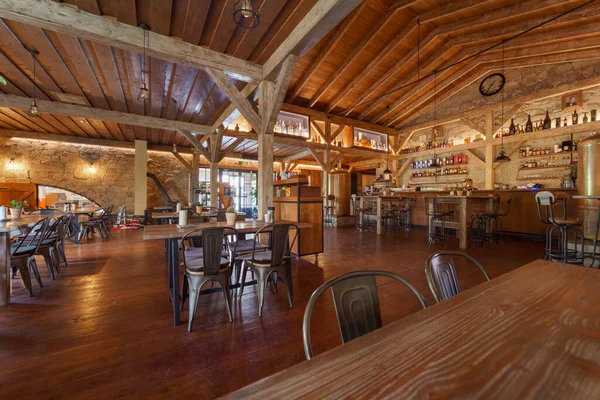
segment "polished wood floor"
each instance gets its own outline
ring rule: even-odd
[[[72,398],[111,399],[123,397],[156,398],[216,398],[304,360],[301,331],[304,308],[312,292],[324,281],[339,274],[359,269],[382,269],[394,271],[411,281],[423,294],[429,303],[434,304],[424,276],[424,263],[429,254],[444,247],[427,248],[422,230],[413,230],[408,237],[401,233],[382,236],[355,234],[351,228],[326,228],[325,252],[314,265],[314,256],[293,265],[294,309],[289,309],[282,285],[278,293],[268,291],[262,319],[257,317],[256,290],[253,286],[245,292],[242,300],[235,303],[235,322],[229,324],[220,293],[203,296],[199,305],[193,332],[188,334],[185,321],[179,328],[172,325],[172,315],[168,297],[164,243],[141,240],[141,231],[115,231],[107,241],[93,240],[79,246],[69,244],[67,252],[71,264],[52,282],[39,259],[45,286],[40,289],[34,282],[35,297],[27,298],[19,278],[14,280],[13,292],[15,304],[0,309],[0,398]],[[506,239],[497,246],[469,249],[468,253],[480,260],[493,278],[543,256],[543,243]],[[384,324],[419,310],[418,301],[399,283],[383,280],[378,282]],[[331,299],[328,293],[318,304],[312,322],[313,345],[316,354],[340,344]],[[459,277],[463,291],[484,280],[475,270],[459,266]],[[182,317],[187,321],[187,310]]]

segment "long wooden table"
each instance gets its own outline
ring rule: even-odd
[[[23,215],[22,218],[15,220],[0,221],[0,306],[5,306],[10,304],[11,287],[10,272],[10,243],[11,233],[14,233],[19,230],[34,226],[38,222],[41,220],[53,216],[49,215]]]
[[[178,228],[176,224],[168,225],[149,225],[144,228],[144,240],[165,240],[169,272],[169,290],[174,316],[174,325],[180,325],[180,314],[179,271],[179,245],[178,241],[185,235],[190,232],[197,229],[215,227],[232,227],[225,222],[209,222],[207,223],[197,223],[190,227],[186,228]],[[241,234],[247,234],[256,232],[265,226],[264,221],[256,221],[253,220],[236,222],[234,228]],[[311,224],[286,221],[277,221],[277,223],[291,223],[297,225],[299,229],[311,228]],[[194,233],[191,237],[201,236],[201,233]],[[291,291],[291,280],[288,284]],[[292,267],[288,263],[288,268]]]
[[[355,340],[246,387],[227,396],[231,399],[332,398],[410,398],[443,399],[466,398],[470,399],[571,398],[591,399],[600,397],[600,270],[539,260],[464,292],[453,298],[411,315]]]

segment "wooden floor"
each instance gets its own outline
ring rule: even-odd
[[[424,276],[424,262],[430,253],[444,247],[428,248],[424,243],[424,231],[414,229],[408,238],[402,233],[382,236],[354,234],[351,228],[326,228],[325,252],[314,265],[314,256],[294,265],[294,309],[289,309],[284,291],[268,291],[262,319],[257,317],[256,288],[250,287],[239,302],[235,303],[235,322],[229,324],[220,293],[203,296],[199,305],[193,333],[186,331],[187,310],[183,315],[184,323],[178,327],[172,326],[172,315],[168,297],[164,243],[141,241],[141,231],[115,231],[107,241],[93,240],[80,246],[70,245],[66,251],[71,264],[52,282],[39,259],[45,286],[39,289],[34,282],[35,298],[27,298],[19,278],[14,280],[13,296],[15,303],[0,310],[0,398],[70,398],[111,399],[123,397],[156,398],[216,398],[304,360],[301,331],[304,308],[312,292],[324,281],[339,274],[359,269],[383,269],[396,272],[411,281],[423,294],[429,303],[434,304]],[[493,278],[543,256],[543,243],[506,239],[498,246],[469,249],[468,253],[479,259]],[[384,325],[419,309],[416,299],[399,283],[383,280],[379,284]],[[314,350],[317,354],[340,344],[330,295],[326,294],[315,310],[312,333]],[[458,266],[462,290],[481,283],[483,279],[476,271]]]

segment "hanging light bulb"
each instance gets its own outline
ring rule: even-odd
[[[390,181],[392,176],[392,172],[389,168],[389,146],[388,149],[386,151],[386,168],[383,172],[384,178],[385,180]],[[388,104],[386,114],[389,114],[390,108]]]
[[[147,87],[146,82],[147,60],[146,56],[147,42],[147,36],[149,32],[149,27],[145,24],[139,24],[143,31],[143,44],[144,48],[143,53],[143,60],[141,66],[141,71],[142,85],[139,93],[136,100],[143,102],[150,102],[150,93]]]
[[[33,63],[33,96],[32,103],[28,112],[28,116],[36,118],[40,117],[40,109],[36,102],[36,66],[37,62],[36,61],[36,56],[40,53],[35,50],[31,50],[30,53],[32,55]]]
[[[496,162],[500,162],[502,163],[511,161],[511,159],[506,153],[505,149],[503,145],[504,130],[503,126],[504,122],[504,107],[503,103],[504,93],[504,84],[501,90],[501,126],[500,130],[501,140],[501,146],[500,151],[495,160]],[[502,42],[502,74],[504,77],[504,47],[505,39]]]
[[[438,136],[437,115],[437,69],[433,72],[435,73],[434,78],[434,128],[432,132],[433,134],[433,145],[434,151],[432,163],[430,165],[431,168],[435,168],[437,169],[441,167],[437,159],[436,150],[436,137]]]
[[[236,24],[241,27],[247,29],[254,29],[259,25],[260,21],[260,17],[256,11],[255,12],[256,6],[253,4],[255,0],[238,0],[234,5],[233,19]]]

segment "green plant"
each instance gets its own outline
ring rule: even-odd
[[[79,200],[72,200],[71,203],[77,205],[79,204]]]
[[[203,202],[198,201],[194,203],[194,206],[202,206],[204,205]]]
[[[251,195],[255,204],[259,203],[258,202],[258,187],[256,186],[254,187],[253,187],[251,191]]]
[[[227,208],[226,212],[229,213],[235,213],[235,208],[232,206],[231,206]]]
[[[10,208],[17,209],[22,209],[28,206],[28,202],[25,200],[21,201],[17,200],[11,200],[10,203]]]

